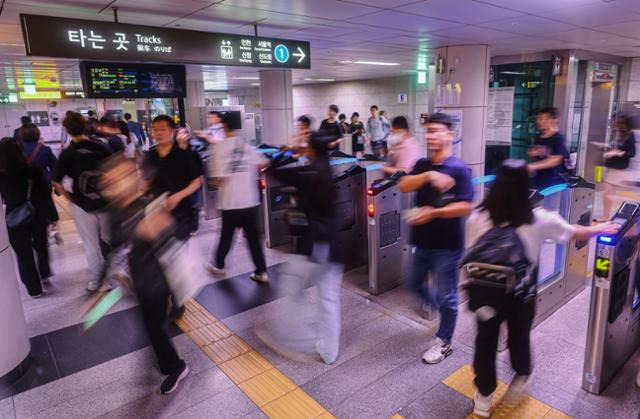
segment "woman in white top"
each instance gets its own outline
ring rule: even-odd
[[[485,199],[470,216],[466,224],[466,248],[468,249],[495,225],[510,225],[516,227],[516,233],[523,245],[526,256],[532,267],[537,267],[541,247],[544,241],[549,239],[562,244],[572,240],[586,240],[595,235],[602,233],[614,233],[618,227],[610,222],[588,227],[568,224],[559,214],[541,208],[533,210],[529,198],[530,181],[526,161],[510,159],[503,162],[498,171],[494,182]],[[511,383],[506,397],[516,402],[526,389],[532,369],[529,337],[535,311],[535,283],[528,290],[518,295],[512,294],[505,295],[492,316],[483,316],[478,313],[474,365],[476,375],[475,383],[478,388],[474,400],[474,414],[483,417],[489,417],[492,395],[496,387],[496,376],[495,361],[500,325],[504,321],[508,322],[508,341],[512,367],[517,372]]]

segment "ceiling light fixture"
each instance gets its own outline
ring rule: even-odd
[[[251,86],[260,86],[260,83],[251,83]]]
[[[370,61],[364,60],[357,60],[359,61],[355,61],[352,63],[359,64],[369,65],[388,66],[396,66],[400,65],[400,63],[392,62]]]
[[[235,76],[237,77],[232,77],[232,79],[237,80],[259,80],[259,77],[255,76]]]
[[[306,78],[303,80],[307,81],[311,81],[326,82],[332,82],[336,80],[332,78]]]

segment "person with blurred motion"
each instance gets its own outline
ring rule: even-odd
[[[87,121],[90,122],[92,121],[99,122],[98,118],[94,110],[88,110],[87,113]]]
[[[556,108],[549,107],[542,109],[537,113],[536,120],[537,127],[539,131],[539,135],[535,138],[533,146],[529,148],[528,155],[531,161],[528,166],[530,171],[534,174],[534,179],[533,186],[537,189],[543,189],[548,187],[566,182],[567,169],[566,164],[570,157],[566,145],[566,139],[559,131],[558,123],[559,113]]]
[[[367,137],[372,149],[373,154],[377,157],[381,158],[384,157],[384,142],[385,134],[382,121],[378,114],[378,105],[374,105],[370,107],[370,116],[367,121],[366,128]]]
[[[120,127],[117,121],[103,117],[96,126],[96,130],[92,139],[99,141],[106,145],[113,153],[124,152],[126,151],[126,139],[122,134]]]
[[[176,145],[181,149],[190,153],[201,175],[205,174],[204,173],[203,161],[199,154],[193,147],[191,143],[192,136],[186,128],[180,128],[176,136]],[[201,198],[201,187],[191,196],[192,218],[191,236],[197,233],[199,226],[199,210]]]
[[[138,148],[142,149],[147,143],[147,137],[144,129],[142,125],[137,122],[132,120],[132,115],[129,113],[125,113],[124,118],[127,126],[130,133],[132,133],[137,141]]]
[[[326,364],[334,364],[338,356],[341,328],[340,321],[341,317],[340,294],[343,266],[334,244],[337,220],[334,211],[334,186],[329,161],[328,150],[333,140],[333,136],[321,131],[313,134],[309,142],[308,153],[309,165],[290,168],[268,168],[274,177],[284,183],[296,187],[297,210],[291,215],[289,222],[297,239],[295,253],[289,256],[279,273],[280,293],[286,297],[287,313],[266,330],[260,332],[263,340],[275,350],[285,354],[293,352],[309,354],[316,351]],[[303,291],[310,285],[317,285],[318,295],[317,307],[308,307],[308,302],[304,297]],[[304,316],[318,313],[318,330],[311,330],[305,326]]]
[[[585,241],[598,234],[614,234],[619,227],[611,222],[592,226],[570,225],[558,213],[539,208],[534,210],[529,199],[530,180],[526,161],[509,159],[502,163],[497,172],[495,180],[483,202],[473,211],[466,223],[465,246],[469,251],[462,264],[470,262],[483,262],[472,258],[482,256],[482,251],[491,250],[490,257],[499,261],[495,256],[498,249],[512,249],[503,255],[504,262],[523,261],[515,265],[516,286],[507,291],[506,287],[486,287],[483,282],[468,282],[469,306],[476,313],[477,329],[474,360],[475,384],[478,389],[474,398],[474,413],[481,417],[490,417],[492,396],[497,386],[496,377],[496,354],[501,323],[506,321],[508,332],[508,344],[512,367],[515,371],[515,375],[503,400],[508,403],[518,403],[530,384],[532,371],[530,333],[534,317],[537,287],[537,269],[541,247],[547,239],[560,243],[566,243],[572,240]],[[477,275],[476,271],[469,271],[471,275]]]
[[[415,139],[411,134],[407,120],[404,116],[397,116],[392,120],[391,127],[391,131],[388,140],[389,149],[388,156],[388,163],[382,169],[385,174],[391,175],[399,171],[410,173],[418,160],[422,157],[422,153],[420,147]]]
[[[185,242],[189,239],[193,224],[193,214],[191,202],[191,197],[200,187],[202,170],[198,165],[191,151],[182,149],[173,141],[176,134],[176,126],[174,120],[169,115],[159,115],[152,120],[152,135],[157,146],[146,154],[142,164],[143,171],[145,179],[148,183],[150,195],[157,197],[168,192],[167,204],[176,222],[175,235],[176,239]]]
[[[359,116],[358,112],[354,112],[351,117],[351,123],[349,124],[348,131],[345,131],[352,134],[352,154],[358,157],[362,157],[364,150],[364,134],[365,132],[363,123],[359,120]]]
[[[113,156],[102,164],[101,190],[109,203],[109,213],[113,248],[112,253],[119,253],[126,247],[128,265],[133,288],[138,300],[146,330],[148,334],[162,374],[167,376],[159,387],[162,394],[168,394],[174,391],[189,372],[187,365],[178,355],[168,335],[167,302],[171,294],[168,277],[165,268],[160,260],[165,249],[172,238],[173,221],[170,212],[162,205],[155,205],[143,196],[140,177],[134,161],[119,154]]]
[[[32,124],[31,118],[28,116],[22,116],[20,119],[20,123],[21,123],[20,127],[16,128],[13,133],[13,137],[12,137],[14,142],[19,143],[20,141],[20,129],[21,129],[28,126]]]
[[[72,138],[71,144],[60,153],[57,166],[53,176],[53,184],[57,194],[66,196],[73,204],[72,208],[76,227],[82,241],[84,251],[91,277],[87,284],[87,290],[92,292],[97,290],[102,284],[101,280],[105,266],[103,256],[108,249],[109,237],[109,231],[106,215],[103,211],[106,204],[100,193],[98,183],[100,174],[99,167],[103,160],[113,154],[103,143],[89,139],[86,134],[87,130],[87,123],[81,114],[73,112],[67,114],[63,122],[64,127]],[[68,193],[61,183],[66,176],[72,179],[72,193]]]
[[[383,150],[385,154],[385,156],[388,151],[388,138],[390,133],[391,127],[389,120],[386,115],[386,111],[382,110],[380,110],[379,114],[383,129],[384,135],[383,140],[382,138],[383,144]]]
[[[338,105],[333,104],[328,107],[328,117],[322,121],[319,130],[324,132],[328,137],[332,138],[332,148],[338,145],[343,139],[343,135],[344,133],[341,125],[337,119],[337,115],[339,111]]]
[[[342,133],[348,133],[349,131],[349,124],[346,119],[346,115],[343,113],[341,113],[338,118]]]
[[[219,189],[218,206],[222,213],[222,229],[217,249],[210,262],[204,268],[214,275],[225,275],[225,260],[231,248],[234,234],[236,229],[242,229],[245,234],[255,269],[250,278],[254,281],[261,283],[268,283],[268,279],[266,263],[258,229],[260,197],[258,186],[259,172],[267,163],[247,141],[240,132],[232,130],[233,120],[232,114],[225,114],[222,119],[225,137],[219,144],[219,162],[212,170],[211,176],[215,181]]]
[[[296,123],[296,131],[292,137],[289,142],[289,146],[295,150],[305,150],[308,145],[312,132],[311,126],[312,122],[310,117],[306,115],[302,115],[297,118]]]
[[[416,208],[409,211],[407,215],[407,221],[412,227],[411,242],[414,247],[408,284],[411,289],[421,297],[423,304],[423,314],[430,319],[432,311],[439,308],[440,322],[435,340],[423,356],[423,361],[428,364],[437,364],[453,353],[451,345],[458,312],[458,264],[464,247],[463,234],[463,218],[472,211],[473,189],[471,181],[471,171],[465,162],[452,155],[452,143],[454,135],[450,116],[440,113],[436,113],[429,116],[426,132],[427,149],[430,157],[418,161],[410,174],[401,178],[399,182],[400,192],[416,192]],[[431,273],[436,291],[435,299],[429,288],[426,279]]]
[[[604,153],[604,161],[605,170],[604,183],[605,187],[604,204],[604,219],[610,218],[612,205],[616,189],[627,190],[638,184],[640,180],[638,173],[630,169],[630,161],[636,154],[636,141],[633,131],[634,127],[631,118],[625,115],[618,115],[615,119],[615,137],[612,145]]]
[[[2,201],[6,207],[6,218],[10,243],[16,255],[20,278],[32,298],[40,298],[43,292],[42,281],[47,281],[53,275],[50,269],[47,234],[48,219],[50,212],[50,202],[51,190],[41,171],[37,167],[29,166],[20,146],[14,142],[12,138],[3,138],[0,142],[0,193],[2,197]],[[29,217],[21,218],[21,222],[11,226],[11,221],[28,201],[31,205],[33,212]],[[37,263],[34,257],[34,251],[37,256]]]
[[[126,122],[121,120],[115,121],[117,122],[120,134],[117,135],[123,142],[125,146],[124,154],[128,158],[135,158],[138,153],[139,147],[137,138],[135,134],[131,133],[128,126]]]
[[[49,191],[49,201],[50,209],[47,218],[51,229],[50,234],[51,238],[60,246],[63,242],[62,238],[56,228],[59,217],[52,195],[52,181],[53,173],[57,164],[57,160],[51,148],[42,143],[40,131],[36,125],[32,124],[25,127],[21,128],[19,134],[24,154],[27,160],[27,164],[40,170],[44,177]]]

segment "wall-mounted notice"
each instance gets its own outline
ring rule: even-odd
[[[50,124],[49,115],[47,111],[28,111],[27,114],[30,118],[33,124],[39,127],[45,127],[50,126]]]
[[[495,88],[489,88],[488,99],[489,103],[488,105],[487,128],[485,138],[486,144],[491,145],[511,145],[512,139],[513,110],[514,102],[514,87],[499,87]]]
[[[628,94],[627,101],[640,101],[640,58],[633,58],[632,60],[630,74],[630,78],[628,90]]]

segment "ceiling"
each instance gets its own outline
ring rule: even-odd
[[[294,84],[313,82],[304,79],[330,79],[343,80],[372,78],[405,74],[415,69],[418,55],[445,45],[484,43],[490,45],[494,56],[527,53],[557,49],[582,49],[622,56],[640,56],[640,0],[330,0],[12,0],[6,0],[0,19],[0,89],[7,88],[6,78],[29,76],[35,78],[56,79],[65,87],[80,86],[76,60],[46,59],[35,60],[25,55],[18,18],[19,12],[95,20],[113,20],[112,7],[117,7],[120,22],[127,23],[242,34],[253,34],[253,24],[257,22],[259,35],[304,40],[311,42],[311,70],[293,70]],[[208,86],[223,89],[250,86],[258,81],[246,78],[259,76],[256,69],[237,67],[223,67],[188,65],[188,79],[206,79]],[[399,66],[380,66],[338,63],[348,60],[399,62]]]

